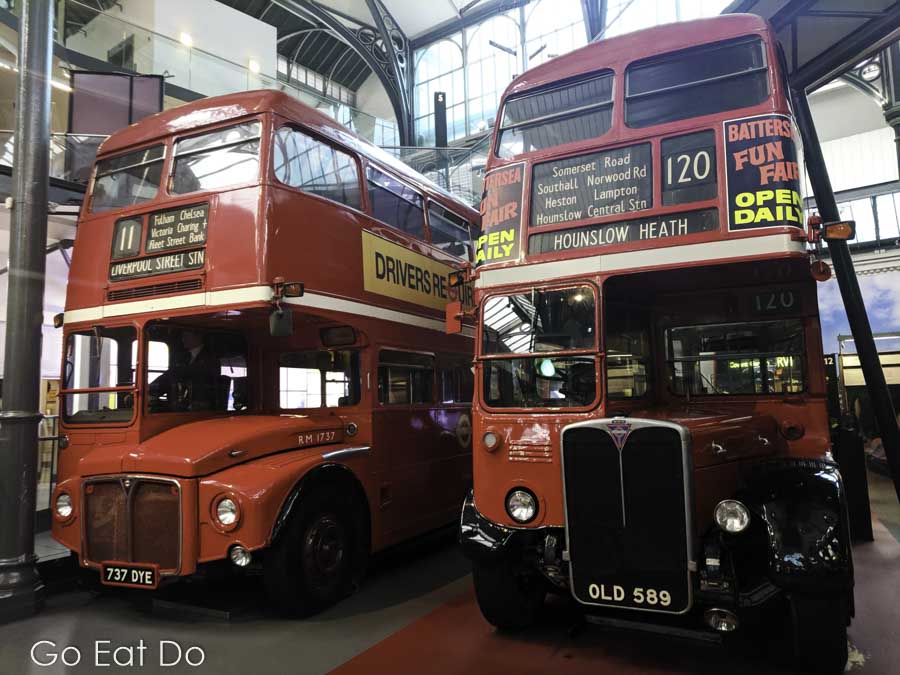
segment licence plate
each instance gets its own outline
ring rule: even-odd
[[[109,562],[101,564],[101,583],[112,586],[120,586],[132,588],[153,589],[157,588],[159,580],[158,566],[153,564],[137,564]]]

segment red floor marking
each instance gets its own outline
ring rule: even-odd
[[[786,675],[790,672],[784,665],[779,666],[761,649],[754,653],[648,635],[607,630],[590,625],[571,632],[573,615],[558,603],[551,603],[545,623],[524,633],[510,636],[497,633],[482,617],[470,590],[386,639],[332,672],[338,675],[370,675],[384,673],[395,675],[447,675],[466,674],[491,675],[564,673],[568,675],[609,675],[698,673],[712,675],[759,675],[763,673]],[[857,583],[856,590],[857,616],[850,630],[851,641],[866,657],[866,666],[850,671],[855,675],[895,675],[900,667],[900,546],[880,523],[875,522],[876,542],[857,546],[854,551]]]

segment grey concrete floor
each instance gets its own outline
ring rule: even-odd
[[[49,593],[45,610],[33,618],[0,626],[0,675],[18,675],[44,673],[138,672],[143,673],[214,673],[218,675],[318,674],[328,672],[470,590],[469,565],[456,548],[454,532],[450,531],[378,557],[362,589],[331,610],[307,620],[288,620],[268,613],[258,580],[209,587],[199,584],[175,587],[166,597],[175,600],[206,598],[205,606],[232,612],[230,621],[219,616],[194,614],[189,602],[161,611],[149,609],[146,594],[113,591],[97,595],[75,589]],[[873,513],[895,539],[900,540],[900,511],[890,479],[870,472],[869,485]],[[81,662],[76,666],[53,665],[43,668],[30,660],[32,645],[42,640],[53,642],[58,653],[71,644],[81,652]],[[161,667],[159,653],[161,641],[177,642],[184,653],[193,644],[203,649],[204,661],[198,668],[182,663],[173,667]],[[44,533],[35,542],[46,559],[59,553],[57,545]],[[130,647],[134,665],[116,668],[111,651],[117,647],[126,647],[118,652],[119,662],[127,662]],[[100,656],[100,663],[114,663],[111,667],[96,668],[97,641],[106,641],[98,646],[111,652]],[[45,644],[35,654],[41,660],[50,660],[51,645]],[[138,661],[140,640],[146,646],[142,666]],[[165,657],[174,660],[176,648],[168,644]],[[856,621],[853,629],[866,631],[865,621]],[[191,651],[191,658],[200,657],[197,650]],[[68,650],[67,656],[75,657],[75,650]]]
[[[237,608],[231,621],[199,616],[180,609],[165,612],[153,611],[127,593],[105,593],[98,596],[80,590],[49,595],[44,612],[23,621],[0,625],[0,675],[106,672],[175,673],[215,673],[219,675],[317,674],[327,672],[462,593],[469,587],[469,565],[456,548],[453,532],[396,551],[374,562],[372,571],[360,591],[325,613],[306,620],[290,620],[267,613],[259,584],[251,582],[240,585],[240,591],[217,593],[216,601],[231,602]],[[32,662],[30,654],[33,645],[40,640],[54,641],[57,653],[70,644],[81,651],[81,664],[68,668],[59,663],[44,668]],[[177,641],[185,653],[192,644],[201,647],[206,657],[202,666],[160,667],[160,641]],[[133,667],[94,667],[96,640],[112,641],[99,648],[112,650],[119,646],[132,646],[135,661]],[[146,646],[143,667],[137,665],[139,639]],[[42,660],[50,660],[49,645],[42,645],[36,655]],[[176,648],[166,644],[166,657],[170,662],[176,657]],[[112,663],[113,654],[107,654],[100,661]],[[120,651],[120,661],[127,661],[128,652]],[[199,658],[196,649],[190,657]]]

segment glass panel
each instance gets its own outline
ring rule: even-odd
[[[573,116],[528,126],[510,128],[502,132],[498,142],[497,155],[502,158],[511,158],[523,153],[557,146],[562,144],[600,137],[610,129],[612,118],[612,107],[606,107]]]
[[[667,54],[629,66],[626,75],[626,125],[633,127],[641,127],[755,105],[765,100],[768,94],[767,72],[762,70],[766,65],[762,42],[756,38],[705,46],[676,54]]]
[[[389,225],[421,240],[425,240],[425,231],[423,201],[421,196],[411,188],[391,176],[369,167],[368,176],[369,194],[373,217]]]
[[[802,392],[805,388],[804,367],[804,337],[802,325],[799,319],[767,322],[679,327],[666,330],[668,362],[673,387],[676,393],[695,395],[777,394]]]
[[[626,124],[631,127],[638,128],[755,105],[765,100],[768,95],[767,75],[765,71],[738,76],[733,79],[689,87],[626,101]]]
[[[651,368],[649,317],[646,313],[626,305],[609,304],[606,309],[605,338],[607,381],[607,398],[612,399],[638,398],[645,395],[649,389],[649,376]]]
[[[589,285],[559,290],[534,290],[528,293],[505,296],[493,296],[486,301],[483,311],[483,354],[546,352],[593,348],[596,344],[595,327],[595,301],[593,289]]]
[[[569,357],[536,357],[508,359],[493,359],[484,361],[484,398],[487,405],[493,407],[581,407],[590,405],[596,398],[596,377],[594,356],[573,356]]]
[[[249,406],[249,390],[247,384],[247,346],[244,337],[237,333],[210,330],[204,327],[179,326],[165,322],[155,322],[147,325],[146,334],[149,343],[147,373],[149,396],[148,408],[150,413],[212,411],[221,412],[246,410]]]
[[[459,402],[470,403],[473,397],[474,381],[474,376],[471,366],[467,364],[460,364],[451,369],[444,369],[440,371],[441,393],[441,403],[455,403]]]
[[[132,327],[110,328],[97,327],[95,331],[86,331],[70,334],[67,339],[63,378],[63,389],[94,389],[135,385],[133,347],[136,342],[136,330]],[[65,395],[64,415],[70,423],[127,422],[132,418],[134,399],[133,392],[98,391],[89,393]]]
[[[504,106],[502,126],[512,126],[550,115],[559,115],[583,107],[612,101],[613,74],[608,73],[568,85],[541,92],[507,100]]]
[[[259,122],[252,122],[203,135],[178,141],[175,149],[176,159],[174,165],[171,194],[183,194],[203,190],[214,190],[233,185],[259,181]]]
[[[762,41],[755,37],[734,42],[712,44],[679,53],[670,53],[630,65],[626,72],[627,96],[632,97],[639,94],[731,75],[735,75],[766,66]]]
[[[302,190],[358,209],[361,204],[358,168],[354,159],[349,155],[318,141],[295,129],[283,127],[276,132],[273,161],[276,178],[283,183]]]
[[[378,385],[379,402],[389,404],[418,404],[431,403],[433,399],[434,356],[421,354],[386,350],[379,354]]]
[[[260,135],[260,126],[259,122],[254,121],[196,136],[180,139],[175,146],[175,156],[201,151],[208,151],[225,146],[258,139]]]
[[[429,221],[432,244],[450,254],[463,259],[471,260],[471,239],[469,233],[468,223],[463,219],[439,205],[432,204],[429,208]]]
[[[96,174],[91,199],[91,211],[98,212],[130,206],[152,199],[157,195],[161,180],[164,154],[164,145],[157,146],[101,160],[97,163]]]
[[[311,350],[282,354],[279,359],[280,405],[282,409],[292,409],[326,407],[340,407],[356,405],[360,399],[359,352],[348,350]]]

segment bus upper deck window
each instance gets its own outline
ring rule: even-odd
[[[274,174],[281,183],[324,198],[359,209],[361,204],[360,197],[359,175],[356,162],[351,156],[313,138],[299,130],[289,127],[282,127],[276,132],[273,153]]]
[[[499,157],[506,158],[567,143],[601,136],[610,129],[612,118],[612,101],[613,73],[593,74],[588,78],[509,99],[505,102],[496,152]]]
[[[710,44],[676,53],[668,53],[634,63],[626,71],[625,121],[628,126],[637,128],[752,106],[763,102],[768,96],[768,85],[766,55],[762,41],[754,36]]]
[[[425,240],[425,230],[423,200],[421,196],[411,188],[395,178],[370,166],[367,171],[367,176],[372,214],[375,218],[418,239]]]
[[[100,212],[135,205],[154,198],[157,194],[161,179],[165,149],[164,145],[160,144],[151,147],[103,159],[97,163],[93,190],[91,198],[91,212]]]
[[[259,181],[259,152],[260,122],[253,121],[199,135],[181,139],[175,145],[175,159],[170,192],[174,194],[183,194],[203,190],[213,190],[228,186]]]
[[[437,247],[454,256],[467,260],[471,260],[471,250],[470,245],[471,239],[467,222],[456,214],[436,204],[430,204],[429,209],[429,221],[432,243]]]

